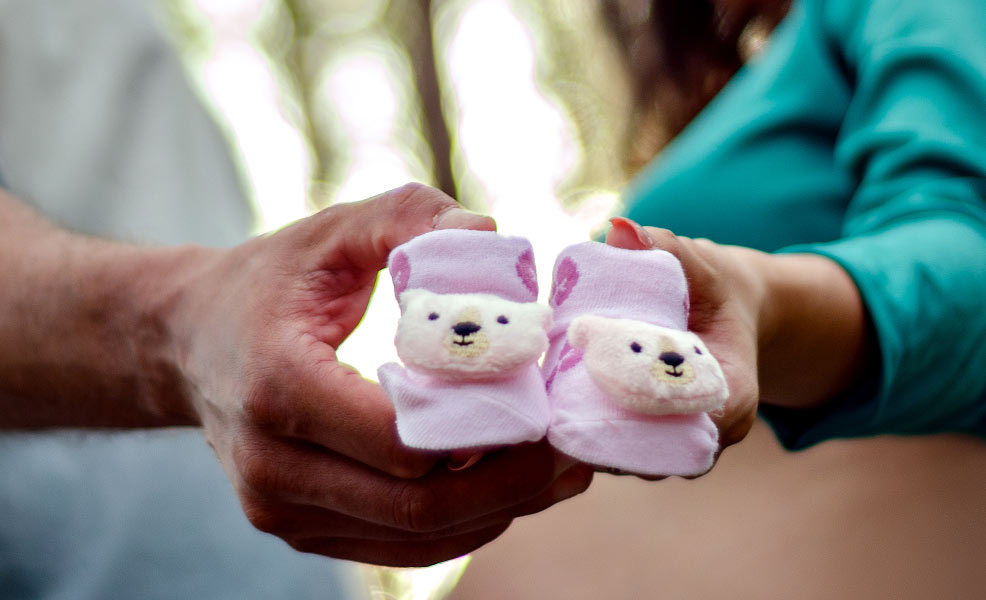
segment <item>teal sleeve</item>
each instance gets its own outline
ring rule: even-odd
[[[879,345],[881,364],[858,388],[820,411],[802,412],[763,407],[762,412],[788,448],[800,448],[831,437],[957,431],[986,435],[986,134],[986,8],[980,0],[877,0],[862,2],[844,0],[827,3],[825,14],[832,42],[853,85],[852,100],[836,145],[836,160],[860,181],[849,206],[842,237],[838,241],[786,248],[786,252],[816,252],[835,260],[853,277],[867,307]]]

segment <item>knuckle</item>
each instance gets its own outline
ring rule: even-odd
[[[720,430],[720,444],[723,449],[741,442],[748,434],[752,428],[756,419],[756,413],[745,413],[737,417],[730,423]]]
[[[285,406],[274,375],[266,370],[259,370],[243,401],[243,410],[246,417],[251,423],[266,429],[280,430],[286,418]]]
[[[402,222],[426,215],[430,217],[442,209],[456,206],[455,202],[441,191],[420,183],[408,183],[395,191],[387,197],[390,203],[389,208],[396,219]]]
[[[397,488],[393,495],[392,514],[393,521],[398,528],[414,533],[426,533],[441,527],[436,522],[435,511],[431,510],[429,504],[420,489],[415,483],[408,481],[403,481],[396,484]]]
[[[248,446],[239,446],[233,450],[233,458],[243,483],[251,490],[262,493],[271,492],[279,488],[278,479],[278,470],[268,454],[262,450],[255,449]]]
[[[328,551],[325,544],[316,539],[308,538],[303,539],[285,539],[285,540],[291,548],[299,552],[313,554],[321,554],[326,556],[335,557],[335,555]]]
[[[427,474],[431,469],[434,463],[434,459],[430,459],[424,456],[411,452],[400,444],[390,441],[388,455],[388,465],[387,472],[396,477],[404,479],[417,479]]]
[[[409,182],[394,190],[393,198],[399,203],[410,202],[418,202],[429,199],[434,198],[438,199],[446,197],[445,194],[435,188],[418,182]]]
[[[656,228],[651,227],[646,228],[654,243],[654,247],[662,249],[670,253],[680,260],[682,251],[681,244],[681,240],[670,230],[662,228]]]
[[[253,527],[266,533],[277,534],[284,529],[284,525],[282,516],[280,512],[272,509],[267,503],[254,499],[242,501],[243,511],[246,517]]]

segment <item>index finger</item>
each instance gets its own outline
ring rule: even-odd
[[[300,439],[325,448],[396,477],[405,478],[420,477],[431,469],[440,457],[437,453],[409,449],[401,443],[396,428],[395,412],[391,402],[379,385],[363,378],[356,370],[335,361],[333,356],[313,365],[297,364],[283,368],[268,377],[260,389],[247,400],[246,409],[252,422],[277,435]]]

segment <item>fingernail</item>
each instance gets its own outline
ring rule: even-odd
[[[555,451],[554,460],[554,477],[557,478],[561,476],[579,463],[579,461],[558,451]]]
[[[467,229],[493,231],[496,229],[496,223],[491,217],[467,210],[457,206],[450,206],[436,214],[433,221],[433,228],[437,230],[442,229]]]
[[[485,454],[481,452],[477,452],[468,457],[464,462],[460,462],[454,458],[451,458],[447,464],[448,471],[460,471],[465,470],[477,463]]]
[[[571,498],[582,493],[588,489],[592,479],[592,471],[586,467],[576,466],[563,473],[555,482],[553,487],[554,491],[553,498],[557,502]]]
[[[653,247],[653,240],[643,227],[634,221],[623,217],[615,217],[610,219],[610,222],[615,229],[623,229],[632,232],[640,243],[647,248]]]

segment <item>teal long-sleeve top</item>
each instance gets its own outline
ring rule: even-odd
[[[668,228],[678,234],[773,251],[818,253],[837,261],[853,278],[868,309],[879,345],[882,364],[861,385],[815,411],[796,411],[764,406],[760,409],[787,448],[801,448],[829,438],[894,433],[968,432],[986,437],[986,2],[977,0],[805,0],[796,3],[764,48],[651,164],[642,170],[625,192],[626,214],[640,223]]]

